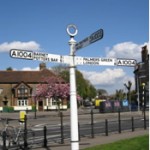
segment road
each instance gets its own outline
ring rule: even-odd
[[[106,133],[106,118],[108,122],[108,134],[114,132],[119,132],[119,129],[121,129],[121,132],[125,130],[129,130],[131,131],[133,129],[132,126],[135,128],[144,128],[144,122],[143,117],[141,112],[122,112],[120,115],[121,120],[120,123],[120,127],[119,124],[118,117],[118,113],[114,113],[104,114],[97,113],[97,110],[94,110],[93,120],[93,124],[91,118],[90,109],[85,109],[87,110],[80,110],[80,115],[78,115],[79,119],[79,132],[80,138],[87,136],[90,137],[100,135],[105,135]],[[38,144],[42,145],[44,140],[44,125],[46,128],[46,138],[49,143],[61,143],[66,140],[70,140],[70,119],[69,112],[63,112],[63,124],[61,124],[60,117],[57,112],[45,112],[39,113],[38,111],[37,117],[38,118],[34,119],[34,113],[29,112],[27,115],[28,121],[27,119],[27,124],[28,128],[32,128],[35,134],[35,143]],[[19,125],[18,124],[18,118],[17,114],[3,114],[2,112],[1,117],[1,121],[5,118],[9,119],[9,124],[15,126]],[[149,113],[147,111],[146,113],[147,123],[147,127],[149,122],[148,117]],[[134,117],[134,122],[132,125],[132,117]],[[1,123],[1,128],[2,130],[3,126]]]

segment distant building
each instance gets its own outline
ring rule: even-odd
[[[137,63],[137,64],[134,71],[136,84],[135,88],[137,95],[137,99],[139,99],[140,106],[142,106],[143,92],[143,84],[145,87],[145,99],[146,101],[144,102],[148,103],[149,101],[149,55],[148,48],[149,47],[146,46],[142,47],[141,56],[141,58],[142,62]]]
[[[0,110],[3,111],[3,108],[7,106],[8,107],[12,107],[14,111],[27,110],[32,110],[34,105],[35,108],[35,100],[34,98],[36,86],[40,83],[43,83],[42,80],[45,77],[55,76],[55,74],[51,71],[47,69],[45,63],[41,63],[39,67],[40,67],[40,70],[38,71],[16,71],[10,70],[4,71],[0,71]],[[37,101],[36,106],[37,110],[41,110],[40,111],[49,109],[47,110],[57,109],[58,106],[57,105],[55,100],[53,99],[48,99],[42,98],[41,100]],[[63,109],[67,109],[67,105],[66,103],[62,103],[65,104],[60,107]]]

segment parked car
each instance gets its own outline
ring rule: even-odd
[[[89,107],[93,105],[94,104],[90,101],[84,101],[83,104],[85,107]]]

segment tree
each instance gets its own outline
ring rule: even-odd
[[[65,81],[61,79],[61,78],[53,76],[54,77],[48,77],[43,79],[43,83],[45,84],[39,84],[36,89],[36,95],[37,99],[40,97],[50,98],[54,98],[57,102],[58,106],[59,109],[60,104],[60,100],[67,99],[68,99],[70,90],[69,84],[64,82]]]
[[[8,71],[13,71],[12,67],[9,67],[5,69]]]
[[[84,79],[83,74],[78,70],[76,70],[76,78],[77,90],[77,94],[84,99],[88,98],[92,98],[96,96],[96,90],[95,88],[88,80]],[[54,73],[61,77],[62,78],[67,82],[69,82],[69,68],[65,66],[60,65],[62,66],[57,66],[52,68]]]
[[[97,95],[98,97],[105,96],[108,94],[106,90],[104,89],[97,89]]]
[[[128,86],[125,82],[124,86],[127,88],[128,92],[127,95],[127,99],[128,99],[131,105],[131,90],[132,82],[130,81],[128,81]]]
[[[126,94],[124,92],[122,89],[118,89],[120,90],[116,90],[115,98],[119,100],[123,100],[124,99]]]

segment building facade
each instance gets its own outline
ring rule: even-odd
[[[47,69],[45,63],[41,63],[39,68],[41,69],[38,71],[15,71],[11,70],[7,71],[0,71],[0,111],[4,111],[4,108],[10,108],[14,110],[14,111],[27,110],[33,110],[33,107],[35,110],[35,106],[38,111],[48,110],[53,110],[58,109],[58,106],[55,99],[51,98],[40,98],[40,100],[36,100],[35,95],[36,88],[38,84],[44,84],[42,81],[43,78],[48,77],[55,76],[55,74],[51,71]],[[64,101],[60,103],[60,109],[67,109],[67,104],[65,100],[62,100]]]
[[[139,106],[140,104],[141,108],[144,103],[147,104],[149,104],[149,55],[148,48],[149,47],[146,46],[142,47],[141,55],[141,59],[142,61],[137,63],[137,64],[134,71],[135,76],[135,80],[136,86],[135,85],[136,90],[135,88],[137,95],[137,99],[139,102]]]

